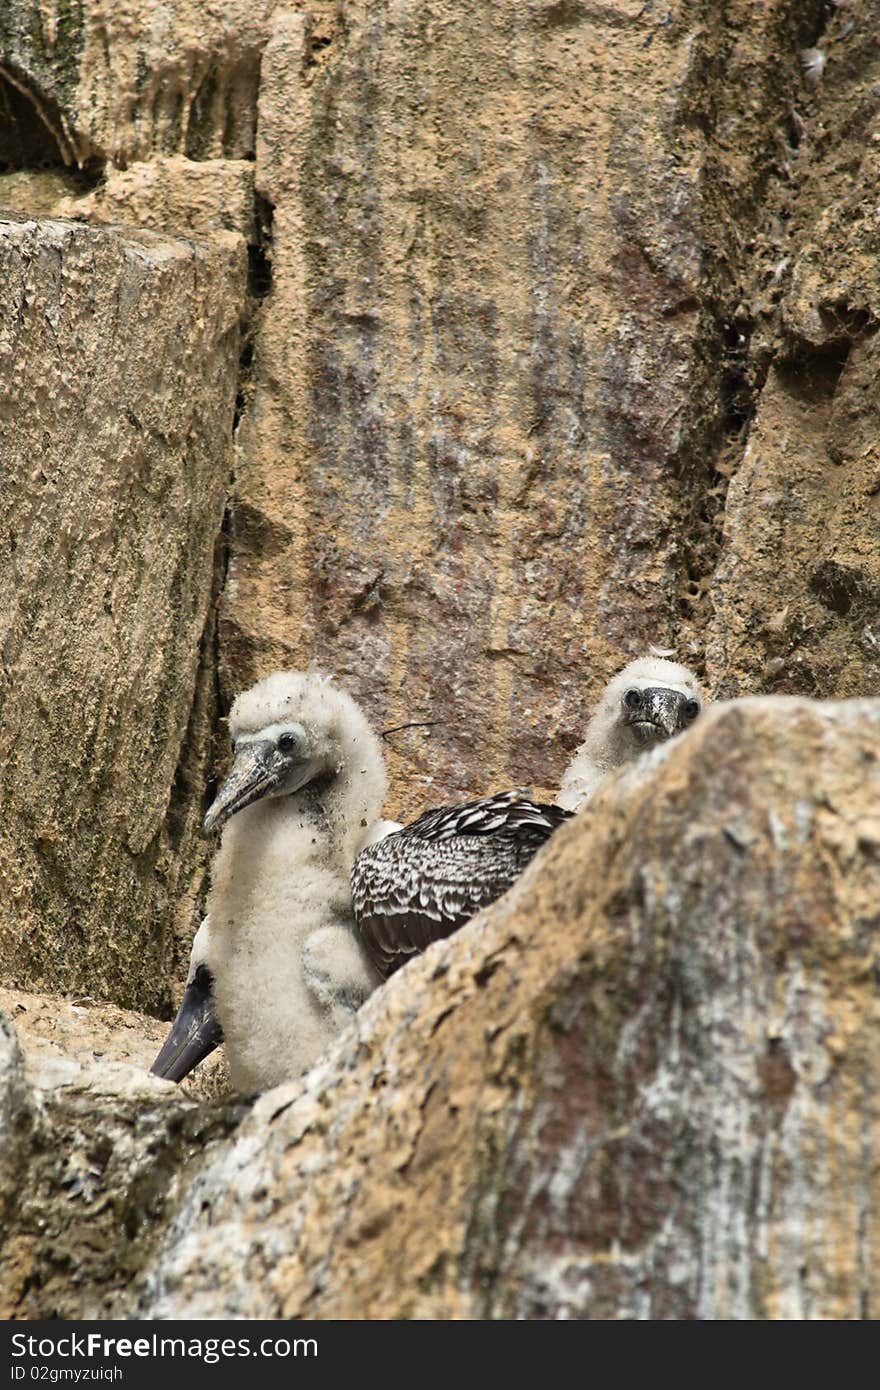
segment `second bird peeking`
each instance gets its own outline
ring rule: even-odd
[[[556,806],[543,805],[516,791],[436,809],[401,829],[379,819],[387,785],[380,745],[356,703],[318,673],[277,672],[235,699],[229,722],[234,744],[234,765],[205,818],[205,831],[224,830],[213,866],[208,915],[197,935],[184,1003],[152,1070],[179,1081],[224,1035],[231,1080],[236,1090],[264,1089],[307,1070],[379,982],[433,942],[447,936],[506,891],[554,831],[589,798],[612,771],[691,726],[705,700],[697,679],[687,668],[652,656],[631,663],[608,684],[582,744],[564,773]]]

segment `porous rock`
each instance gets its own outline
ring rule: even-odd
[[[33,1082],[49,1061],[74,1062],[84,1067],[102,1063],[125,1064],[144,1074],[148,1072],[168,1034],[169,1023],[98,1001],[88,996],[44,995],[0,987],[0,1010],[14,1026],[27,1074]],[[183,1093],[203,1100],[223,1098],[229,1091],[229,1081],[221,1046],[182,1082]]]
[[[105,1058],[82,1061],[28,1047],[26,1067],[9,1021],[0,1014],[0,1211],[3,1231],[0,1246],[0,1315],[5,1319],[106,1317],[115,1297],[142,1264],[165,1215],[174,1209],[176,1192],[191,1160],[204,1160],[216,1142],[233,1131],[243,1110],[240,1105],[199,1105],[174,1086],[147,1075],[143,1069]]]
[[[717,706],[693,731],[653,756],[649,777],[636,768],[614,778],[538,857],[511,893],[486,914],[400,972],[365,1005],[352,1029],[305,1082],[262,1096],[240,1131],[198,1172],[146,1269],[136,1306],[146,1316],[351,1317],[860,1317],[876,1310],[880,1041],[877,994],[880,881],[880,701],[823,703],[765,698]]]
[[[0,878],[0,953],[5,984],[76,993],[166,1013],[185,968],[205,869],[199,823],[211,746],[215,698],[208,621],[215,589],[215,552],[230,470],[244,259],[240,237],[202,244],[133,230],[98,230],[72,222],[0,219],[0,429],[3,439],[3,487],[0,493]]]

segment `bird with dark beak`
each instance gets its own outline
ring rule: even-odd
[[[577,811],[612,771],[690,728],[707,700],[694,673],[680,664],[652,655],[632,662],[610,680],[587,727],[585,738],[563,775],[556,803],[569,810]]]
[[[229,716],[234,763],[204,818],[205,833],[223,832],[213,864],[207,917],[195,939],[189,978],[179,1014],[152,1070],[170,1080],[179,1080],[223,1039],[233,1088],[261,1091],[306,1071],[379,981],[352,925],[349,876],[356,853],[386,824],[377,820],[387,786],[380,744],[352,699],[318,673],[278,672],[237,697]]]
[[[312,753],[308,731],[300,724],[278,722],[250,736],[243,734],[235,740],[233,766],[204,817],[203,828],[206,834],[217,833],[232,816],[264,797],[289,796],[313,780],[322,767],[320,753]]]

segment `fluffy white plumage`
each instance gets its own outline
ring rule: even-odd
[[[379,980],[351,924],[349,877],[354,858],[376,827],[387,785],[380,745],[355,701],[317,673],[275,673],[239,696],[233,705],[228,726],[237,748],[236,763],[255,745],[276,744],[292,728],[298,740],[294,767],[279,783],[229,815],[213,866],[208,906],[210,930],[204,924],[194,943],[212,974],[215,1009],[223,1030],[231,1081],[238,1090],[262,1090],[306,1071]]]
[[[685,728],[693,721],[706,699],[696,676],[685,666],[652,655],[632,662],[610,680],[588,725],[585,738],[562,777],[556,804],[575,812],[585,803],[608,774]],[[630,691],[640,692],[645,707],[640,709],[635,697],[629,696],[632,706],[626,702]]]
[[[362,848],[377,843],[389,835],[395,833],[403,828],[402,823],[384,819],[378,821],[368,830]]]
[[[194,937],[191,952],[189,971],[186,980],[186,986],[191,984],[200,965],[207,966],[210,950],[210,917],[206,915],[202,921]]]
[[[814,47],[801,50],[800,54],[801,62],[804,73],[804,78],[808,85],[815,87],[821,82],[827,61],[827,52],[820,48]]]

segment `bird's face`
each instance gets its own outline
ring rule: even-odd
[[[641,751],[674,736],[690,726],[700,713],[701,701],[692,692],[671,687],[634,681],[628,685],[622,695],[619,719],[628,736]]]
[[[322,772],[327,765],[326,750],[319,747],[318,740],[301,724],[294,722],[278,722],[252,733],[243,731],[235,738],[233,767],[206,813],[203,826],[206,835],[220,829],[230,817],[262,798],[287,796],[302,788]]]

